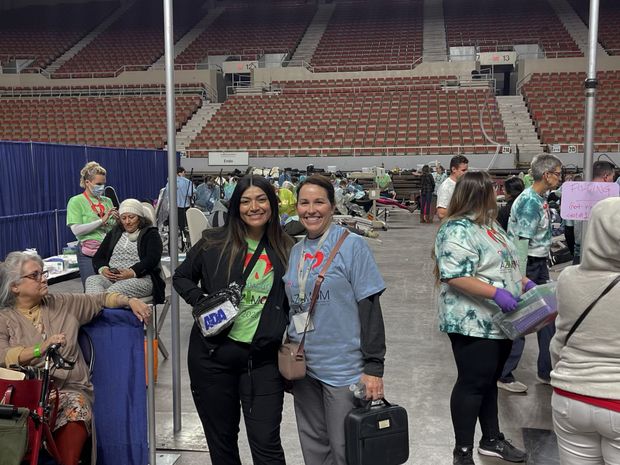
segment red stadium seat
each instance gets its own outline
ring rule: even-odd
[[[586,77],[585,73],[574,72],[572,73],[544,73],[534,74],[521,90],[541,140],[542,144],[582,144],[584,131],[583,82]],[[594,140],[595,150],[600,151],[608,150],[606,146],[600,145],[609,142],[620,144],[620,114],[617,104],[620,98],[620,87],[617,82],[620,78],[620,71],[605,71],[598,74],[599,84],[597,98],[596,128]],[[539,87],[542,82],[546,83],[544,93],[539,92]]]

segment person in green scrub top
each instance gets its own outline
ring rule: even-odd
[[[192,395],[206,435],[211,460],[214,465],[240,465],[238,442],[240,415],[242,409],[254,464],[285,465],[285,459],[280,437],[284,390],[284,385],[277,366],[277,354],[288,320],[289,309],[282,279],[286,270],[292,240],[281,229],[278,214],[278,198],[271,184],[263,177],[248,175],[239,180],[231,197],[227,220],[223,227],[207,230],[201,240],[192,247],[185,260],[177,269],[173,277],[173,286],[188,304],[195,306],[203,297],[227,287],[232,282],[238,282],[247,275],[238,314],[232,325],[212,337],[205,337],[195,323],[192,329],[189,343],[188,364]],[[258,248],[260,257],[248,274],[245,269]]]
[[[67,216],[66,223],[78,240],[77,258],[81,281],[84,287],[87,278],[95,274],[92,259],[106,235],[118,221],[119,217],[118,212],[109,198],[104,196],[106,180],[106,170],[96,162],[90,161],[80,171],[80,185],[85,191],[70,198],[67,205]]]

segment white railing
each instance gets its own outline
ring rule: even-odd
[[[0,88],[0,97],[49,97],[72,96],[107,96],[140,95],[165,95],[165,88],[164,84],[105,84],[101,85],[83,85],[52,87],[36,87],[38,86],[26,87],[23,86],[17,87]],[[198,93],[204,98],[213,102],[217,102],[217,92],[209,86],[203,83],[195,84],[175,84],[175,95],[188,94],[194,94]]]
[[[365,147],[343,147],[339,148],[329,147],[266,148],[250,148],[244,147],[234,148],[228,147],[224,148],[215,146],[208,148],[193,148],[185,150],[185,156],[189,158],[207,158],[210,151],[225,152],[248,152],[249,156],[255,158],[277,157],[288,158],[296,157],[367,156],[420,156],[427,155],[490,154],[501,156],[501,150],[505,145],[497,143],[493,144],[485,143],[472,145],[437,145],[415,146]],[[564,143],[560,144],[519,144],[519,152],[532,151],[543,151],[549,153],[583,153],[583,144],[575,144]],[[620,153],[620,142],[614,143],[594,143],[594,151],[598,153]],[[553,152],[554,146],[560,146],[561,152]]]
[[[550,153],[584,153],[584,143],[574,143],[558,142],[551,144],[541,144],[546,147],[546,151]],[[594,152],[601,153],[607,152],[616,153],[620,153],[620,141],[616,142],[602,143],[594,143]]]
[[[185,150],[185,156],[189,158],[207,158],[210,151],[224,152],[248,152],[249,156],[257,158],[274,157],[296,157],[309,156],[313,157],[344,156],[388,156],[409,155],[413,156],[428,155],[447,155],[489,153],[495,153],[497,148],[495,144],[482,144],[471,145],[435,145],[419,146],[361,147],[308,147],[286,148],[249,148],[245,147],[233,148],[212,147],[199,149],[195,148]]]
[[[127,71],[146,71],[150,69],[157,70],[161,70],[165,69],[165,64],[135,64],[133,65],[124,65],[114,70],[92,71],[60,72],[56,72],[50,73],[47,69],[43,69],[38,67],[29,67],[24,69],[22,73],[39,74],[49,79],[83,79],[106,78],[114,78]],[[222,68],[218,65],[205,63],[175,63],[175,70],[203,70],[212,69],[221,72]]]
[[[356,72],[379,71],[411,70],[418,66],[423,61],[423,57],[420,57],[411,63],[359,64],[333,65],[313,65],[302,59],[293,59],[282,61],[283,66],[290,67],[303,67],[313,73],[338,72]]]

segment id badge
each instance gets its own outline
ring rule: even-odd
[[[303,334],[306,327],[306,323],[310,314],[307,310],[306,312],[294,314],[293,317],[293,321],[295,329],[298,334]],[[309,320],[307,331],[314,331],[314,326],[312,320]]]

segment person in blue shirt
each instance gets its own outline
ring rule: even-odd
[[[384,398],[383,381],[385,346],[385,331],[379,298],[386,287],[369,246],[361,236],[353,234],[346,237],[325,275],[311,321],[306,332],[305,327],[312,290],[319,273],[334,247],[345,231],[342,227],[331,224],[336,205],[334,189],[328,178],[315,174],[306,179],[298,187],[297,212],[300,221],[307,231],[307,236],[293,247],[284,279],[285,289],[290,307],[290,322],[287,335],[291,341],[299,343],[305,331],[305,349],[307,377],[293,382],[292,388],[299,436],[305,463],[309,465],[320,464],[346,465],[344,419],[355,405],[354,393],[348,388],[351,384],[362,383],[365,387],[367,401]]]
[[[228,182],[224,186],[223,191],[224,189],[224,200],[229,201],[233,193],[239,179],[235,176],[231,176]],[[219,200],[220,196],[220,185],[216,184],[217,191],[217,195],[215,201]]]
[[[210,178],[209,176],[205,176],[202,183],[197,186],[195,190],[195,206],[204,212],[208,212],[212,207],[212,203],[209,205],[212,192],[212,188],[209,186]]]
[[[211,212],[215,203],[220,198],[220,191],[219,186],[215,185],[210,176],[205,176],[204,182],[197,187],[195,191],[195,206],[204,212]]]
[[[178,219],[178,225],[179,231],[184,231],[187,225],[186,214],[187,209],[191,206],[191,203],[194,193],[193,183],[185,177],[186,173],[185,169],[181,165],[177,169],[177,197]]]
[[[283,186],[283,183],[286,181],[291,181],[291,176],[290,171],[291,170],[285,169],[282,174],[278,177],[278,182],[279,186]]]

